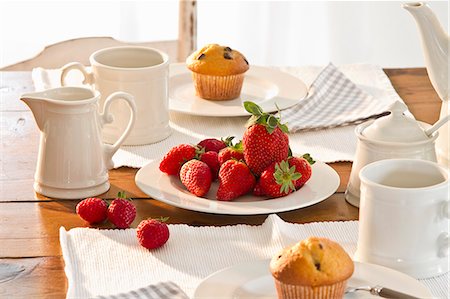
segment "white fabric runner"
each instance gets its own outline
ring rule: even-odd
[[[67,231],[62,227],[60,231],[60,240],[68,283],[67,298],[87,298],[95,296],[114,294],[138,289],[148,285],[164,281],[174,281],[188,296],[192,296],[198,284],[209,275],[219,270],[239,263],[271,258],[281,249],[311,236],[322,236],[337,241],[351,256],[355,252],[358,233],[358,221],[336,222],[325,222],[305,224],[294,224],[285,222],[276,215],[270,215],[261,226],[240,225],[217,227],[194,227],[186,225],[169,225],[170,235],[169,241],[161,248],[151,251],[145,249],[138,244],[135,229],[117,230],[104,230],[85,228],[75,228]],[[439,298],[447,298],[449,288],[448,283],[449,275],[445,274],[431,279],[422,280],[423,284],[428,287],[432,294]]]
[[[113,158],[115,168],[126,166],[137,168],[141,167],[155,159],[159,159],[172,147],[181,143],[188,143],[195,144],[202,139],[213,137],[219,138],[233,135],[241,139],[245,128],[246,117],[230,117],[226,118],[216,117],[203,117],[187,115],[173,112],[170,116],[173,132],[171,136],[165,140],[155,144],[140,146],[122,146]],[[355,125],[317,130],[300,131],[290,134],[290,144],[293,152],[298,154],[309,153],[316,159],[324,162],[353,161],[356,148],[356,137],[354,133]],[[374,100],[386,106],[400,99],[391,84],[388,78],[380,67],[365,64],[339,66],[339,70],[345,74],[351,81],[368,94],[372,96]],[[33,82],[37,90],[60,86],[59,81],[60,71],[37,68],[32,71]],[[309,87],[324,67],[312,66],[288,67],[276,68],[301,78]],[[68,78],[68,82],[81,82],[81,78],[72,78]]]

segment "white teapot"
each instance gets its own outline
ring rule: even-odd
[[[359,207],[360,193],[360,184],[359,171],[366,165],[373,162],[386,159],[400,158],[407,159],[421,159],[436,162],[437,158],[435,147],[435,142],[439,135],[437,131],[447,120],[442,120],[432,126],[423,122],[418,121],[405,115],[408,107],[403,103],[397,100],[389,109],[391,113],[374,121],[373,120],[363,123],[356,127],[355,132],[358,138],[355,159],[353,163],[348,186],[345,195],[346,200],[353,205]]]
[[[419,31],[421,35],[422,43],[427,70],[431,83],[442,101],[440,119],[442,120],[449,116],[449,105],[448,107],[449,98],[450,76],[449,78],[450,63],[449,54],[450,38],[431,9],[426,3],[418,2],[406,3],[402,6],[412,14],[416,21]],[[448,122],[439,130],[440,136],[436,143],[436,147],[439,163],[450,168],[449,128]]]
[[[86,88],[74,87],[61,87],[33,93],[22,94],[21,99],[30,107],[40,131],[40,142],[34,186],[35,191],[49,197],[65,199],[75,199],[93,196],[106,192],[110,186],[108,179],[108,169],[113,168],[112,157],[130,132],[135,120],[136,109],[133,97],[129,93],[119,92],[111,94],[106,100],[103,113],[98,113],[98,102],[100,98],[100,93]],[[117,99],[125,100],[132,112],[127,127],[118,140],[113,145],[101,143],[101,128],[104,124],[112,122],[113,118],[109,111],[111,103]]]

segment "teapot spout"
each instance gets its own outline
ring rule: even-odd
[[[30,109],[33,114],[34,118],[39,129],[40,130],[42,131],[44,119],[44,110],[46,99],[42,98],[40,93],[30,93],[26,94],[23,94],[20,98],[20,100],[24,102]]]
[[[435,89],[442,100],[448,100],[449,96],[448,90],[450,83],[448,72],[449,67],[448,50],[450,39],[438,19],[429,6],[425,3],[419,2],[413,3],[404,3],[403,8],[410,12],[415,19],[421,36],[425,60],[429,77]]]

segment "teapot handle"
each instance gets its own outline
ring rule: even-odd
[[[121,145],[129,134],[135,122],[136,108],[134,98],[131,94],[123,92],[113,92],[105,101],[103,113],[101,113],[100,117],[102,124],[109,123],[113,122],[114,119],[112,114],[109,113],[110,107],[113,101],[118,99],[122,99],[126,101],[130,109],[131,113],[130,118],[128,124],[126,128],[120,137],[113,145],[107,144],[103,144],[104,159],[106,167],[109,169],[113,169],[113,163],[112,158]]]
[[[72,62],[65,65],[61,68],[61,72],[60,81],[61,86],[65,86],[67,85],[65,81],[67,74],[72,70],[78,70],[83,74],[84,78],[82,82],[83,84],[87,84],[92,85],[94,82],[94,78],[92,73],[88,71],[84,65],[80,63],[76,62]]]

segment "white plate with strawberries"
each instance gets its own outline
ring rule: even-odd
[[[214,101],[206,100],[196,96],[192,78],[191,71],[187,68],[185,63],[170,64],[169,93],[169,110],[192,115],[223,117],[234,116],[246,116],[250,114],[243,108],[243,101],[253,101],[263,108],[264,111],[271,112],[288,108],[298,103],[307,95],[308,89],[306,85],[302,80],[287,73],[277,70],[269,68],[257,66],[251,66],[246,73],[240,97],[232,100],[222,101]]]
[[[308,182],[297,191],[283,197],[272,199],[265,197],[255,196],[251,194],[244,195],[232,201],[220,201],[216,200],[216,195],[218,187],[218,182],[213,182],[209,191],[204,197],[197,197],[188,191],[177,176],[169,176],[159,170],[160,161],[153,161],[142,168],[137,172],[135,180],[138,187],[145,193],[151,197],[173,206],[190,210],[217,214],[246,215],[267,214],[288,211],[302,208],[316,204],[324,200],[333,194],[337,189],[340,183],[339,177],[335,170],[323,162],[316,161],[312,166],[312,175]]]

